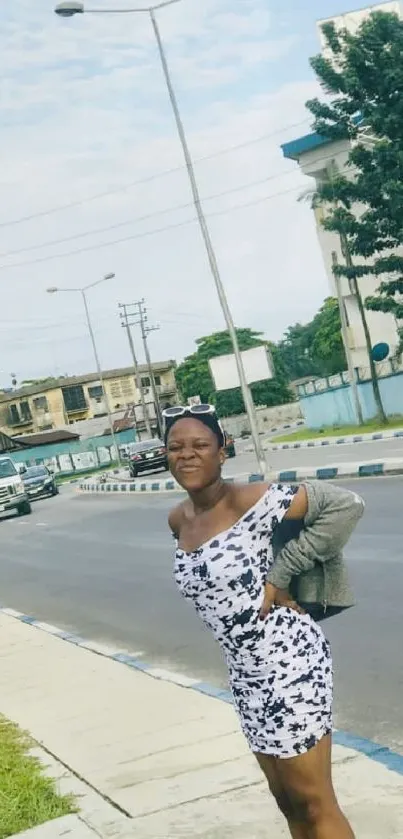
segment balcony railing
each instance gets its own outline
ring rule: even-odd
[[[176,383],[173,383],[169,385],[163,385],[157,386],[157,391],[159,395],[163,396],[167,396],[175,394],[177,391]]]

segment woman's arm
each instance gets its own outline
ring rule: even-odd
[[[293,577],[311,569],[317,561],[324,562],[340,553],[348,541],[364,511],[364,502],[358,495],[335,485],[320,481],[313,481],[302,484],[292,502],[284,519],[303,520],[304,526],[297,538],[290,541],[280,551],[266,580],[277,588],[287,589]]]

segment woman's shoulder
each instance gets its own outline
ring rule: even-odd
[[[177,537],[179,536],[185,513],[185,507],[186,501],[183,501],[171,510],[168,516],[168,523],[171,530],[174,536]]]
[[[254,507],[266,494],[270,488],[270,484],[266,482],[254,482],[249,484],[233,484],[231,488],[232,501],[232,505],[240,517],[246,514],[250,508]]]
[[[288,518],[302,518],[306,511],[306,497],[305,490],[301,487],[275,483],[259,482],[255,482],[251,484],[238,484],[233,487],[235,502],[234,504],[240,517],[246,514],[248,510],[256,506],[260,500],[266,497],[269,505],[271,498],[283,508]]]

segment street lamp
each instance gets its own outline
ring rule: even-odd
[[[86,292],[90,289],[102,283],[114,278],[115,274],[112,272],[106,274],[100,279],[81,288],[61,288],[54,286],[47,288],[47,293],[51,294],[60,293],[73,293],[80,294],[83,301],[86,317],[88,329],[92,344],[97,371],[102,388],[104,396],[113,444],[116,451],[118,463],[122,465],[119,449],[115,435],[113,425],[113,419],[108,396],[105,385],[91,320],[90,315]]]
[[[175,4],[181,0],[169,0],[140,8],[114,9],[87,9],[82,2],[75,0],[65,0],[57,5],[55,9],[56,14],[63,17],[71,17],[77,14],[89,13],[94,14],[126,14],[147,13],[150,18],[154,33],[164,76],[183,152],[195,208],[211,271],[231,341],[236,363],[243,398],[250,426],[257,459],[261,471],[265,476],[266,470],[266,460],[258,431],[255,409],[250,390],[247,381],[234,323],[220,274],[216,257],[205,216],[202,208],[201,199],[186,135],[170,73],[155,12],[160,9]]]

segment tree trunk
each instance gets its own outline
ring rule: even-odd
[[[356,296],[361,319],[363,327],[369,361],[372,387],[378,415],[384,425],[388,424],[388,419],[385,412],[382,401],[375,363],[372,356],[372,346],[370,333],[368,325],[364,306],[356,278],[354,280],[354,292]],[[341,231],[340,235],[342,251],[348,267],[354,267],[346,234]]]

